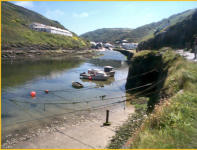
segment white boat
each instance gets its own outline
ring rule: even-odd
[[[116,72],[112,69],[115,69],[111,66],[105,66],[104,68],[104,72],[111,77],[114,77],[115,73]]]
[[[88,74],[95,74],[100,71],[103,71],[99,69],[88,69]]]
[[[105,81],[110,77],[104,72],[99,70],[95,71],[94,69],[94,71],[92,70],[90,71],[89,69],[88,73],[84,73],[86,72],[80,74],[80,78],[83,79],[95,80],[100,81]]]

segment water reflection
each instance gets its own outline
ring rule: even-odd
[[[82,61],[78,59],[74,58],[73,59],[61,60],[42,60],[34,62],[35,61],[18,62],[10,63],[6,63],[2,64],[2,88],[3,88],[21,85],[30,80],[40,77],[48,75],[47,77],[49,78],[50,77],[52,78],[56,76],[62,74],[60,73],[68,69],[79,66]]]

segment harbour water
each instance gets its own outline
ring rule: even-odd
[[[41,121],[45,120],[49,121],[51,118],[68,115],[68,116],[72,113],[78,112],[79,113],[86,110],[92,110],[111,105],[117,105],[124,109],[125,105],[124,100],[126,99],[125,86],[128,70],[128,65],[125,56],[115,51],[104,51],[100,52],[102,55],[97,58],[91,59],[85,61],[78,58],[74,58],[54,60],[48,60],[32,61],[8,63],[2,63],[2,130],[3,136],[7,136],[10,132],[28,124],[29,122],[33,122],[38,125]],[[115,76],[106,81],[101,81],[83,80],[78,77],[81,72],[87,72],[88,69],[93,68],[102,69],[107,65],[113,66],[116,72]],[[84,88],[80,89],[76,89],[72,87],[72,81],[77,81],[83,84]],[[32,98],[30,95],[31,90],[36,92],[36,97]],[[44,90],[49,90],[47,95]]]

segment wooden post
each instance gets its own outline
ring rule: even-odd
[[[110,126],[111,124],[109,121],[109,110],[106,110],[106,122],[102,124],[104,125],[102,126]]]
[[[106,123],[110,122],[109,121],[109,110],[106,110]]]

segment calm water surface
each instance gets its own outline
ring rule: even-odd
[[[68,112],[89,109],[111,104],[118,101],[124,100],[125,92],[125,84],[128,71],[128,67],[125,56],[124,56],[118,52],[112,51],[99,52],[104,54],[98,58],[85,61],[80,60],[76,58],[72,58],[64,60],[45,60],[33,62],[13,63],[6,63],[2,64],[2,131],[11,126],[17,124],[22,124],[26,122],[40,118],[46,118],[50,116]],[[93,68],[103,69],[105,65],[110,65],[114,67],[116,72],[114,78],[111,78],[107,81],[97,81],[81,80],[78,75],[82,72],[87,72],[88,69]],[[76,89],[72,87],[72,81],[79,81],[84,85],[84,89]],[[37,93],[36,97],[32,98],[29,93],[32,91],[36,91]],[[44,90],[50,90],[47,95]],[[121,106],[124,107],[124,103],[120,103]]]

